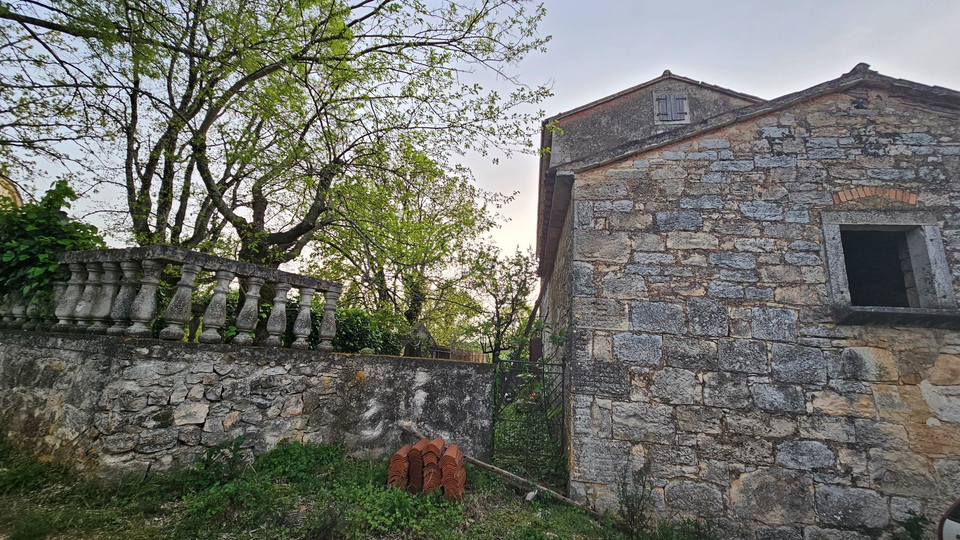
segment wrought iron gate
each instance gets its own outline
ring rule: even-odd
[[[539,361],[500,360],[495,367],[494,398],[494,426],[493,459],[497,466],[525,477],[565,489],[567,477],[567,467],[564,449],[564,427],[563,364]]]

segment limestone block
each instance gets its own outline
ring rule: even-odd
[[[790,383],[821,385],[826,383],[826,365],[822,353],[818,348],[778,343],[773,343],[771,347],[771,369],[774,380]]]
[[[656,213],[654,219],[659,230],[664,231],[696,231],[700,230],[703,224],[703,220],[699,212],[691,210],[685,210],[681,211],[665,211]]]
[[[759,469],[741,475],[732,481],[730,491],[730,507],[732,515],[740,518],[757,520],[764,523],[778,525],[793,525],[814,523],[815,517],[812,482],[808,477],[800,473],[779,469]]]
[[[889,524],[890,518],[886,498],[872,490],[852,487],[818,484],[816,488],[817,507],[821,523],[838,526],[848,529],[876,529],[884,527]]]
[[[712,234],[701,232],[685,232],[681,231],[668,233],[666,246],[671,249],[680,249],[684,250],[693,249],[711,249],[716,248],[719,244],[717,237]]]
[[[818,441],[801,440],[799,441],[788,441],[780,444],[777,449],[776,460],[778,464],[791,469],[807,470],[833,467],[835,463],[835,455],[827,446]]]
[[[603,276],[600,282],[603,295],[609,298],[622,299],[638,299],[644,296],[646,289],[646,285],[643,276],[635,274],[611,272]]]
[[[726,307],[718,301],[700,298],[694,298],[687,302],[690,333],[696,335],[724,337],[728,335],[728,315]]]
[[[205,403],[185,402],[177,406],[173,414],[174,424],[178,426],[182,425],[199,424],[203,424],[206,420],[210,405]]]
[[[702,401],[702,388],[694,372],[687,370],[667,367],[660,370],[655,374],[651,392],[659,401],[672,404],[696,404]]]
[[[722,198],[718,195],[704,195],[696,198],[688,197],[681,198],[680,203],[680,207],[683,209],[719,209],[723,208],[723,203]]]
[[[604,178],[595,180],[578,179],[574,184],[575,196],[577,200],[591,199],[592,200],[614,200],[623,199],[629,196],[629,192],[626,182],[622,179]],[[646,175],[642,173],[641,177]]]
[[[736,269],[752,269],[756,267],[756,259],[755,255],[749,253],[729,252],[711,252],[709,255],[709,260],[712,265],[717,266]]]
[[[843,395],[830,390],[811,393],[813,411],[834,416],[853,416],[865,418],[874,418],[877,414],[877,410],[871,395],[867,394],[851,394]]]
[[[924,400],[939,420],[946,422],[960,423],[960,386],[936,386],[926,380],[921,382],[919,386],[921,390]]]
[[[628,261],[630,253],[630,245],[627,233],[620,231],[606,231],[580,230],[575,233],[573,256],[575,260],[584,261],[603,261],[624,263]]]
[[[933,475],[932,467],[927,459],[921,456],[910,452],[879,449],[869,449],[869,466],[870,478],[872,485],[885,494],[924,498],[938,493],[938,487]]]
[[[581,328],[591,328],[613,330],[627,330],[627,310],[625,304],[611,299],[574,297],[573,302],[573,316],[575,324]]]
[[[766,346],[763,341],[742,339],[723,339],[719,342],[719,364],[723,370],[750,373],[764,373],[768,372]]]
[[[760,409],[779,412],[802,413],[806,411],[806,405],[804,396],[799,386],[759,383],[755,383],[751,385],[751,392],[754,402]]]
[[[917,514],[923,514],[922,505],[918,500],[900,497],[890,497],[890,517],[893,522],[905,522],[912,517],[911,512]]]
[[[898,361],[895,355],[886,349],[867,347],[848,347],[841,353],[841,373],[845,378],[864,381],[889,381],[894,382],[899,379],[899,372]]]
[[[613,432],[614,438],[622,440],[654,442],[659,442],[665,437],[674,435],[676,431],[673,420],[673,408],[667,405],[621,402],[614,402],[612,412]]]
[[[740,202],[739,207],[741,212],[745,218],[760,221],[779,221],[783,220],[783,209],[780,205],[764,201],[750,201],[741,203]]]
[[[663,337],[655,335],[628,333],[621,333],[613,335],[613,342],[614,358],[618,361],[627,365],[650,366],[658,365],[662,356]]]
[[[954,460],[941,459],[934,462],[934,467],[937,475],[938,483],[942,490],[944,495],[952,499],[956,499],[960,498],[960,461]]]
[[[136,447],[136,451],[140,453],[154,453],[173,448],[177,443],[179,429],[174,427],[160,429],[146,430],[140,432],[138,441]]]
[[[754,157],[754,163],[757,168],[777,168],[796,167],[797,163],[797,157],[790,155],[758,155]]]
[[[797,338],[797,316],[796,311],[790,309],[769,307],[758,307],[752,309],[752,334],[754,338],[767,340],[796,342]]]
[[[720,434],[723,416],[723,412],[719,409],[710,407],[688,406],[679,406],[675,409],[678,428],[682,431],[694,433]]]
[[[927,372],[925,378],[931,385],[938,386],[960,386],[960,356],[949,354],[942,354],[937,357],[934,365]]]
[[[596,294],[596,288],[593,280],[594,276],[594,268],[592,264],[585,262],[573,261],[571,264],[572,283],[573,289],[571,293],[574,296],[592,296]]]
[[[714,342],[692,338],[667,336],[663,340],[665,361],[668,366],[697,370],[718,370],[718,357],[717,346]]]
[[[890,422],[880,421],[872,419],[855,419],[854,422],[856,433],[857,443],[875,447],[894,449],[904,448],[908,446],[908,435],[906,429],[902,425]]]
[[[707,373],[703,376],[704,382],[703,394],[705,405],[730,408],[746,408],[752,406],[751,396],[748,384],[748,380],[745,374],[726,372]]]
[[[803,540],[802,530],[790,527],[764,527],[756,530],[756,536],[757,540]]]
[[[725,415],[727,430],[731,433],[761,437],[771,437],[778,438],[795,436],[797,429],[796,421],[792,418],[772,414],[767,412],[747,409],[742,411],[728,411]]]
[[[715,436],[707,434],[698,434],[697,443],[700,450],[700,454],[703,458],[717,460],[756,465],[763,464],[771,464],[773,460],[773,448],[771,442],[757,437],[731,434]]]
[[[703,517],[712,517],[724,515],[724,504],[722,495],[717,487],[706,483],[683,480],[668,482],[664,488],[664,495],[665,503],[673,509],[692,515]]]
[[[648,252],[664,251],[664,242],[662,237],[660,234],[648,233],[635,233],[630,236],[634,250]]]
[[[682,305],[656,302],[633,302],[632,306],[631,329],[641,331],[655,333],[682,334],[686,331],[686,318],[684,314]]]
[[[744,296],[743,287],[735,283],[731,283],[720,281],[711,281],[708,286],[708,295],[718,298],[741,298]]]

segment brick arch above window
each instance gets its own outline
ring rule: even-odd
[[[833,198],[834,204],[839,204],[861,198],[874,196],[915,205],[918,199],[918,195],[904,190],[884,188],[868,187],[858,187],[840,191],[833,194]]]

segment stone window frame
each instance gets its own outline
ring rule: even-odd
[[[960,314],[938,222],[935,216],[928,212],[904,211],[840,211],[822,213],[822,219],[830,306],[838,324],[870,324],[935,327],[960,329]],[[842,229],[890,231],[905,231],[920,303],[918,307],[853,306],[851,300],[841,237]]]

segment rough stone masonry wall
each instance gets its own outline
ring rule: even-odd
[[[821,210],[922,209],[938,216],[956,291],[960,289],[960,124],[957,117],[882,90],[859,91],[828,96],[577,175],[574,186],[574,285],[572,342],[572,495],[605,506],[614,505],[618,484],[648,459],[652,465],[651,483],[663,508],[712,520],[724,538],[857,540],[878,537],[914,509],[936,520],[960,493],[960,333],[945,330],[835,325],[829,310]],[[870,196],[835,205],[833,194],[856,186],[900,189],[919,196],[902,202]]]
[[[244,436],[244,447],[253,453],[262,453],[282,439],[318,443],[342,443],[350,452],[374,455],[395,451],[401,444],[401,432],[395,427],[398,420],[412,420],[424,431],[457,443],[468,454],[487,457],[491,441],[492,366],[485,364],[410,358],[324,354],[318,352],[55,334],[0,332],[0,429],[15,442],[46,459],[69,462],[86,471],[102,475],[190,464],[206,447]]]

